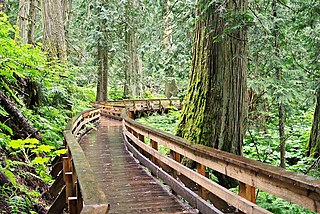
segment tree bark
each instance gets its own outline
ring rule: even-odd
[[[65,32],[64,27],[63,14],[63,10],[61,0],[42,0],[42,18],[43,40],[43,47],[50,59],[58,59],[62,61],[65,61],[67,57],[66,48]]]
[[[237,25],[243,20],[227,18],[231,15],[224,14],[225,9],[232,14],[242,13],[247,10],[248,0],[227,0],[224,4],[210,3],[205,0],[198,4],[197,13],[200,17],[196,25],[191,72],[189,83],[184,105],[177,132],[178,135],[183,137],[192,142],[212,147],[239,155],[242,155],[242,149],[243,139],[245,132],[247,113],[247,76],[246,72],[247,68],[247,34],[246,27],[242,26],[226,34],[225,31],[225,26],[230,26]],[[223,182],[223,178],[218,181],[227,187],[229,184]]]
[[[136,34],[137,28],[136,30],[134,17],[132,15],[130,10],[136,10],[138,4],[136,0],[131,0],[127,2],[126,9],[126,14],[127,20],[125,28],[125,37],[127,56],[127,60],[125,68],[125,76],[124,93],[124,97],[143,97],[143,90],[142,81],[143,76],[142,71],[142,61],[138,53],[138,40]]]
[[[99,44],[98,47],[98,76],[97,91],[97,95],[96,100],[99,101],[107,101],[108,99],[108,51],[107,47],[105,47]]]
[[[318,158],[320,155],[320,86],[317,91],[317,100],[316,107],[314,113],[313,123],[312,127],[308,144],[308,150],[307,155],[309,156],[313,156],[314,158]]]
[[[0,93],[0,103],[1,105],[10,116],[12,118],[10,122],[12,122],[13,123],[15,127],[10,126],[14,131],[14,135],[18,137],[19,138],[25,139],[29,137],[33,137],[41,141],[42,138],[38,132],[29,122],[23,115],[19,110],[6,96],[1,90]]]

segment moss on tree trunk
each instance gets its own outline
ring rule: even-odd
[[[211,4],[207,1],[201,1],[198,5],[197,13],[201,15],[196,25],[191,73],[189,84],[184,106],[178,128],[177,134],[193,142],[205,145],[236,154],[241,156],[242,152],[242,144],[246,126],[247,108],[247,36],[246,27],[238,23],[244,23],[243,15],[247,9],[247,1],[241,0],[233,1],[229,0],[222,4]],[[230,30],[237,25],[237,28]]]

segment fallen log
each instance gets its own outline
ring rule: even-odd
[[[0,104],[3,108],[9,115],[11,117],[10,122],[13,123],[15,127],[9,127],[17,131],[20,133],[13,133],[16,135],[20,138],[25,139],[29,137],[35,138],[39,140],[40,141],[42,140],[41,136],[38,131],[34,128],[24,116],[10,99],[1,91],[0,92]]]

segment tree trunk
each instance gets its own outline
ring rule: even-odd
[[[28,25],[30,6],[30,1],[28,0],[20,0],[19,3],[19,7],[17,21],[17,25],[19,28],[19,35],[21,39],[22,43],[26,44],[28,41]]]
[[[37,1],[35,0],[20,0],[19,4],[19,8],[17,21],[17,25],[19,28],[19,35],[21,39],[21,42],[24,44],[28,43],[29,44],[34,44],[34,36],[36,20],[36,7]]]
[[[108,99],[108,49],[105,47],[99,44],[98,47],[98,76],[97,91],[97,95],[96,100],[99,101],[107,101]]]
[[[171,4],[170,0],[167,0],[166,7],[166,13],[164,17],[164,22],[163,41],[163,45],[168,57],[171,57],[172,53],[170,50],[172,49],[173,43],[173,27],[171,24],[172,13],[171,8]],[[174,78],[174,70],[172,66],[170,66],[166,68],[165,87],[165,94],[167,98],[173,97],[177,96],[178,92],[178,88],[176,84],[176,82]]]
[[[33,137],[41,141],[41,137],[37,130],[36,130],[22,114],[16,106],[8,99],[4,93],[0,91],[0,103],[1,105],[4,109],[10,116],[11,118],[6,122],[9,122],[13,125],[9,125],[12,130],[14,130],[14,133],[17,138],[25,139],[31,137]]]
[[[313,156],[314,158],[318,158],[320,155],[320,86],[317,91],[317,101],[315,110],[314,114],[313,123],[312,127],[308,144],[308,156]]]
[[[247,9],[248,0],[229,0],[222,4],[211,4],[207,1],[198,4],[197,13],[200,17],[196,25],[191,72],[191,75],[183,109],[177,132],[178,135],[183,137],[192,142],[212,147],[239,155],[242,155],[242,149],[243,139],[245,132],[247,113],[247,76],[246,72],[247,68],[247,34],[245,25],[227,34],[224,33],[224,25],[232,26],[241,23],[240,17],[234,20],[226,17],[231,15],[223,14],[225,10],[222,7],[232,14],[245,12]],[[229,186],[229,184],[223,182],[223,178],[218,181],[225,186]]]
[[[278,127],[279,131],[280,147],[280,167],[285,168],[286,168],[286,164],[285,155],[286,151],[285,146],[285,140],[284,121],[285,121],[284,114],[283,105],[280,97],[276,97],[278,98],[278,112],[279,122]],[[279,28],[276,20],[278,15],[277,12],[277,4],[276,0],[272,0],[272,6],[274,22],[274,27],[273,31],[274,39],[275,56],[277,60],[280,59],[279,41],[278,40]],[[279,82],[281,79],[281,68],[277,65],[275,69],[276,71],[276,78]]]
[[[126,9],[126,14],[127,20],[125,30],[125,37],[127,56],[127,60],[125,68],[125,76],[124,93],[124,97],[143,97],[143,91],[142,80],[143,76],[142,69],[142,61],[138,53],[138,40],[136,34],[137,28],[136,30],[134,17],[130,14],[133,12],[129,10],[135,10],[137,7],[137,0],[131,0],[127,2]]]
[[[65,34],[66,41],[68,41],[69,33],[69,27],[70,19],[72,8],[72,0],[62,0],[62,7],[63,19]],[[68,48],[68,43],[66,44],[67,48],[67,52],[68,54],[69,46]]]
[[[72,8],[72,0],[62,0],[62,8],[63,18],[64,24],[66,27],[66,29],[69,28],[67,27],[69,22]]]
[[[66,48],[65,32],[64,28],[63,15],[63,10],[61,0],[42,0],[42,18],[43,40],[43,47],[50,59],[58,59],[62,61],[65,61],[67,57]]]
[[[29,44],[35,44],[34,38],[36,23],[36,12],[37,0],[30,0],[29,16],[28,29],[27,35],[28,43]]]

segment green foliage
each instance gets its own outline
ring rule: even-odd
[[[175,134],[176,128],[177,125],[179,120],[180,114],[180,112],[175,110],[169,110],[171,111],[167,114],[162,114],[162,115],[155,113],[152,115],[148,117],[144,117],[137,119],[137,121],[143,124],[148,125],[153,127],[164,131],[173,134]]]
[[[56,150],[62,145],[63,139],[63,131],[67,123],[71,116],[87,107],[89,103],[95,99],[95,91],[92,83],[83,85],[79,80],[84,80],[86,74],[80,68],[68,63],[63,64],[55,61],[48,61],[39,44],[35,46],[21,44],[19,40],[15,40],[17,30],[9,23],[8,18],[5,14],[1,13],[0,16],[0,90],[6,94],[35,128],[39,130],[43,140],[42,143],[35,139],[17,139],[15,133],[7,123],[7,118],[10,118],[6,111],[0,106],[0,115],[3,119],[0,123],[0,170],[10,179],[11,184],[5,188],[1,188],[0,199],[9,204],[11,213],[35,213],[33,210],[36,204],[40,205],[44,199],[42,194],[45,188],[40,187],[52,183],[52,179],[49,174],[49,166],[54,157],[65,154],[66,150]],[[38,86],[32,89],[39,98],[38,103],[30,108],[25,103],[25,99],[31,96],[24,91],[24,81],[28,79]]]
[[[305,214],[312,214],[316,213],[307,209],[303,208],[302,207],[289,202],[282,199],[274,196],[262,191],[259,191],[259,195],[257,198],[257,204],[262,207],[272,212],[272,213],[281,214],[290,214],[294,213]]]

